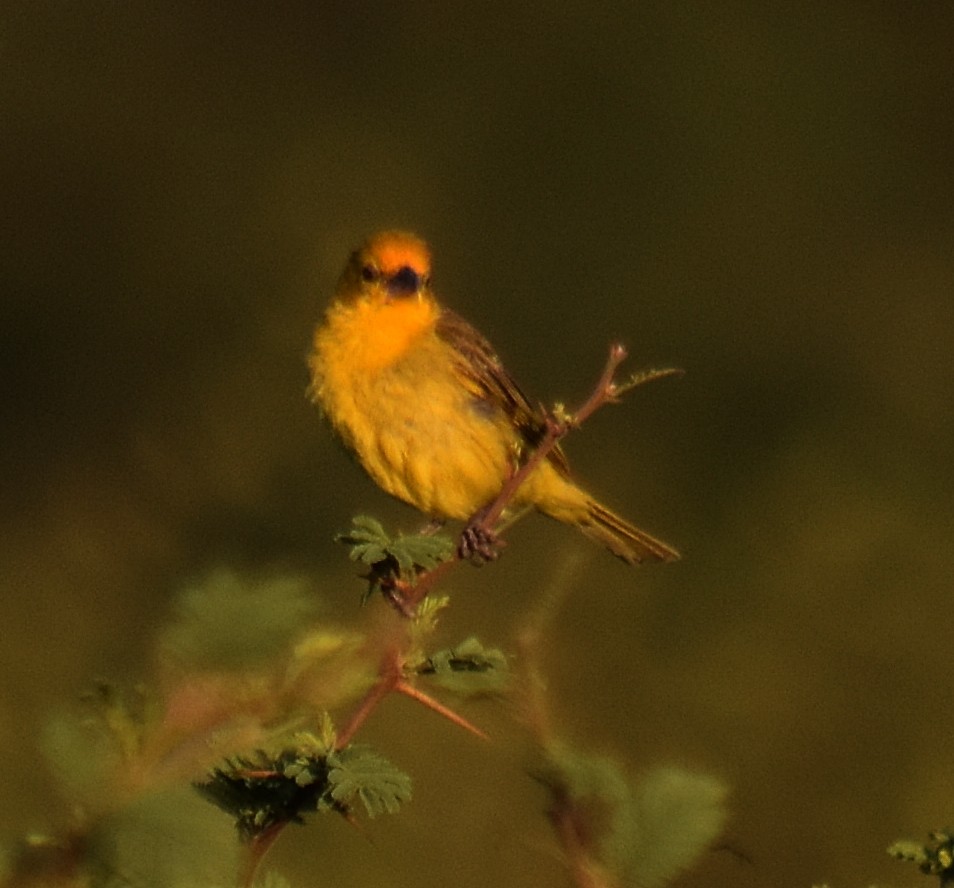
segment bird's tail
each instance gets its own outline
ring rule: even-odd
[[[646,561],[674,561],[680,557],[678,552],[665,543],[632,525],[599,503],[550,464],[546,463],[527,480],[526,501],[556,520],[578,527],[584,534],[629,564],[636,564]]]
[[[585,535],[606,548],[615,555],[630,564],[637,564],[644,561],[674,561],[680,557],[678,552],[665,543],[630,524],[620,517],[593,500],[588,500],[586,515],[579,522],[578,526]]]

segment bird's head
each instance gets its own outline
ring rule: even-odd
[[[347,298],[360,297],[388,302],[401,299],[422,298],[429,288],[430,274],[430,252],[425,242],[411,233],[391,230],[374,234],[352,255],[338,284],[338,295]]]

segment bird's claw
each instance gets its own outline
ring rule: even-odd
[[[506,544],[495,533],[478,522],[474,522],[465,527],[461,534],[458,546],[458,556],[463,560],[468,560],[477,564],[481,564],[496,560],[499,556],[501,548]]]

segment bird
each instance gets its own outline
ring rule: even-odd
[[[386,230],[372,235],[349,257],[326,312],[316,328],[308,361],[310,371],[309,398],[316,403],[342,442],[381,489],[425,514],[432,522],[469,521],[495,498],[516,465],[526,459],[547,433],[547,411],[527,398],[507,371],[488,340],[463,318],[440,304],[431,284],[431,252],[425,241],[408,231]],[[573,527],[627,563],[677,560],[679,552],[610,511],[573,480],[563,450],[555,446],[518,488],[509,507],[515,511],[530,508]]]

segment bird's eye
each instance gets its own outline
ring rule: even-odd
[[[361,277],[365,282],[372,282],[378,279],[379,274],[376,268],[373,265],[367,264],[361,268]]]

